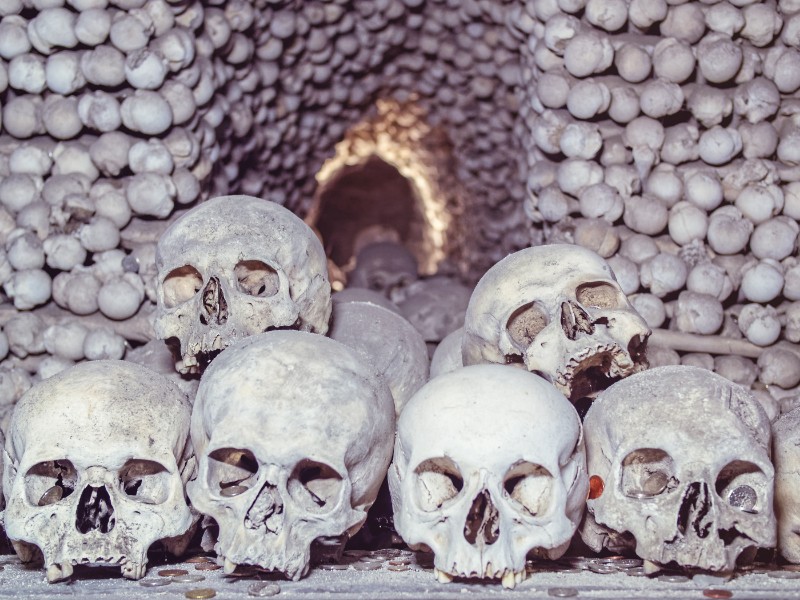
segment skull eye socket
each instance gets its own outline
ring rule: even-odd
[[[273,296],[279,291],[279,277],[277,272],[271,267],[262,261],[254,260],[241,261],[235,266],[234,271],[237,287],[239,291],[250,296],[264,298]]]
[[[460,494],[463,487],[463,479],[458,468],[452,460],[446,457],[425,460],[415,470],[415,491],[416,501],[421,510],[428,512],[439,509]]]
[[[543,306],[537,302],[532,302],[517,309],[511,316],[506,325],[507,330],[511,338],[519,350],[523,350],[529,346],[537,335],[549,324],[549,318]]]
[[[386,281],[384,279],[381,275],[371,275],[367,281],[367,285],[368,289],[379,292],[383,292],[387,285]]]
[[[170,486],[170,474],[166,467],[154,461],[142,459],[129,459],[119,472],[119,480],[121,488],[128,498],[146,504],[160,504],[166,501],[169,496]]]
[[[619,308],[621,306],[619,290],[611,284],[604,282],[593,282],[580,285],[576,291],[576,299],[584,308],[607,309]]]
[[[249,490],[256,483],[256,477],[259,467],[254,455],[247,449],[221,448],[213,451],[208,455],[209,460],[207,480],[208,484],[208,489],[224,497],[231,497],[239,495]]]
[[[73,493],[76,487],[78,478],[76,470],[70,461],[65,459],[40,462],[30,468],[25,476],[25,491],[28,502],[35,506],[44,506],[56,503]]]
[[[642,448],[629,453],[622,462],[622,475],[621,479],[622,493],[629,497],[637,499],[647,499],[676,489],[678,482],[674,475],[675,467],[673,459],[663,450],[651,448]]]
[[[505,492],[513,502],[520,505],[530,516],[535,517],[541,516],[548,512],[552,495],[552,485],[553,479],[551,473],[542,466],[527,462],[523,462],[513,465],[505,476],[504,485]]]
[[[336,507],[343,485],[343,477],[334,469],[326,464],[307,459],[297,464],[287,484],[288,491],[291,497],[308,512],[319,513],[326,512]]]
[[[715,484],[717,494],[729,505],[746,513],[758,513],[762,510],[763,502],[762,498],[766,497],[766,490],[769,485],[769,480],[762,470],[755,464],[745,461],[736,460],[728,464],[720,471]]]
[[[162,285],[165,308],[171,308],[180,305],[192,298],[202,287],[203,279],[199,271],[190,265],[185,265],[169,272],[164,279]]]

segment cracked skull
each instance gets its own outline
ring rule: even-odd
[[[523,249],[506,257],[489,269],[476,286],[470,300],[465,318],[462,357],[464,365],[484,363],[520,363],[549,380],[572,401],[590,396],[619,379],[646,368],[645,347],[650,331],[645,322],[628,301],[607,262],[594,252],[576,245],[554,244]]]
[[[195,464],[188,439],[191,407],[183,393],[165,378],[139,365],[122,361],[84,362],[35,385],[21,398],[12,417],[5,446],[3,488],[6,500],[5,529],[22,561],[31,562],[41,552],[49,582],[70,577],[74,565],[119,566],[126,578],[139,579],[145,574],[147,550],[153,542],[183,535],[192,526],[193,518],[185,498],[183,485]]]
[[[388,474],[397,531],[411,547],[429,547],[434,553],[435,574],[441,583],[451,581],[453,577],[500,578],[505,587],[512,588],[526,577],[525,556],[532,550],[542,557],[557,558],[565,552],[583,512],[588,485],[580,421],[574,407],[550,383],[528,372],[497,365],[476,365],[445,374],[427,383],[407,404],[399,420],[393,463]]]
[[[671,564],[712,571],[732,571],[743,550],[776,545],[776,524],[773,508],[773,467],[770,461],[770,423],[759,403],[747,390],[718,375],[701,368],[685,366],[668,366],[650,369],[619,382],[601,394],[589,410],[584,421],[588,464],[592,487],[581,535],[589,547],[598,552],[604,547],[616,551],[631,547],[655,569]]]
[[[200,371],[216,352],[247,336],[275,328],[292,328],[324,334],[327,330],[331,307],[326,257],[322,245],[311,229],[298,217],[278,204],[250,196],[223,196],[208,201],[191,210],[172,224],[159,239],[156,260],[158,270],[156,332],[160,339],[179,343],[181,359],[176,366],[183,373]]]
[[[199,458],[199,474],[187,487],[194,507],[215,519],[219,527],[216,552],[227,573],[233,572],[238,564],[249,564],[281,572],[295,581],[308,572],[311,546],[315,540],[352,534],[360,528],[384,478],[391,456],[395,418],[390,390],[353,350],[324,336],[294,331],[274,331],[253,336],[220,353],[201,379],[192,419],[192,436]]]

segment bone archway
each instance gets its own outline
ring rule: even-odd
[[[412,182],[408,180],[393,166],[374,155],[358,165],[344,167],[328,182],[323,186],[319,194],[319,206],[314,223],[322,238],[328,256],[341,268],[349,266],[358,250],[359,242],[387,239],[403,243],[418,254],[424,254],[425,250],[422,230],[424,226],[418,195]]]

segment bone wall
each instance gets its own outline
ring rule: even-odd
[[[280,202],[304,216],[314,209],[318,175],[374,151],[423,183],[432,271],[438,258],[452,257],[472,281],[505,254],[531,244],[563,240],[590,247],[609,259],[625,289],[651,326],[674,330],[651,355],[654,365],[680,361],[707,366],[744,383],[790,390],[800,377],[796,344],[800,338],[800,269],[796,255],[800,198],[796,91],[800,86],[800,2],[667,2],[655,0],[403,0],[168,2],[161,0],[0,0],[0,282],[7,297],[2,309],[0,401],[8,408],[30,383],[84,359],[117,358],[152,335],[148,318],[154,304],[154,242],[170,218],[199,200],[237,191]]]

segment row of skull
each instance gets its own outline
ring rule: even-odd
[[[616,439],[602,414],[615,412],[614,389],[634,383],[666,392],[636,395],[641,405],[675,395],[676,382],[658,386],[676,376],[660,369],[643,372],[648,328],[626,299],[607,263],[593,252],[569,244],[529,248],[506,257],[485,274],[470,297],[463,328],[434,355],[429,384],[426,343],[406,320],[384,307],[363,301],[332,303],[324,250],[312,230],[288,210],[257,198],[233,195],[204,202],[175,221],[158,241],[156,333],[175,351],[176,369],[184,375],[202,374],[193,409],[176,386],[129,362],[80,365],[33,388],[20,402],[11,421],[5,456],[6,529],[22,557],[31,560],[41,551],[51,582],[71,575],[73,564],[120,564],[125,576],[142,577],[149,545],[159,538],[176,551],[187,544],[197,509],[219,524],[216,552],[227,572],[246,562],[299,578],[308,570],[313,540],[350,535],[360,527],[388,469],[397,530],[409,544],[433,550],[439,580],[460,576],[501,578],[508,588],[521,580],[527,553],[554,557],[564,552],[590,500],[582,536],[595,551],[634,543],[639,554],[655,564],[677,563],[712,570],[731,569],[742,549],[775,543],[768,425],[756,402],[726,381],[706,372],[681,371],[677,381],[687,405],[656,422],[651,412],[622,409]],[[741,421],[753,450],[698,472],[684,466],[686,456],[667,442],[682,426],[671,422],[695,419],[701,405],[713,414],[730,409],[737,418],[714,417],[733,451],[741,449]],[[621,378],[595,404],[586,417],[587,473],[582,427],[570,400],[593,396]],[[627,430],[633,439],[654,439],[654,431],[663,431],[664,444],[640,443],[618,458]],[[676,502],[679,534],[662,520]],[[395,420],[399,415],[393,466],[389,469]],[[693,441],[699,458],[707,444],[701,436]],[[648,548],[676,545],[667,555]],[[646,512],[640,534],[635,523]]]
[[[156,260],[158,271],[156,333],[176,349],[178,370],[183,373],[199,373],[218,351],[250,335],[272,329],[291,328],[324,334],[330,329],[331,299],[324,248],[312,229],[291,212],[273,203],[247,196],[223,196],[197,206],[173,223],[159,239]],[[611,382],[646,368],[645,346],[650,330],[640,315],[632,308],[607,262],[594,252],[576,245],[556,244],[521,250],[500,261],[485,274],[471,295],[458,342],[449,346],[456,356],[437,360],[455,366],[485,363],[517,363],[549,379],[572,400],[594,394]],[[368,280],[368,274],[358,273],[356,279]]]
[[[797,484],[799,411],[788,413],[775,424],[775,468],[770,460],[772,432],[764,410],[748,391],[715,374],[693,367],[659,367],[625,378],[600,394],[582,424],[574,407],[550,382],[524,370],[497,365],[473,365],[431,379],[410,398],[397,422],[390,388],[353,349],[323,336],[293,330],[259,333],[223,351],[203,374],[193,408],[178,387],[145,367],[121,360],[83,363],[37,384],[19,401],[10,424],[4,456],[5,529],[22,560],[42,559],[50,582],[71,576],[75,565],[118,565],[127,578],[144,576],[149,546],[159,539],[173,552],[185,549],[199,512],[211,516],[219,527],[215,551],[228,574],[241,564],[257,565],[298,579],[308,572],[313,542],[350,537],[363,523],[387,471],[397,531],[411,547],[432,550],[437,578],[494,578],[511,588],[524,579],[526,557],[557,558],[565,552],[576,530],[592,550],[633,550],[651,565],[730,571],[745,551],[774,546],[780,524],[782,553],[791,561],[800,558],[796,530],[800,503]]]

